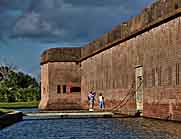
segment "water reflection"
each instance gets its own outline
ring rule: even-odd
[[[19,108],[21,109],[16,109],[16,111],[20,111],[24,113],[29,112],[38,112],[38,109],[36,108]]]
[[[101,119],[103,118],[95,119],[55,119],[37,120],[39,119],[33,120],[25,118],[25,120],[0,131],[0,139],[180,139],[179,133],[181,133],[181,123],[176,123],[161,121],[153,120],[138,118],[132,119],[134,118],[114,119]]]

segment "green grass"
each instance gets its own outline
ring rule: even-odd
[[[0,116],[6,113],[13,112],[15,110],[7,109],[1,109],[0,107]]]
[[[4,102],[0,102],[0,108],[9,109],[25,108],[33,108],[38,107],[39,102],[37,101],[33,101],[35,102],[16,102],[10,103]]]
[[[5,113],[13,112],[13,110],[7,109],[1,109],[0,107],[0,112]]]

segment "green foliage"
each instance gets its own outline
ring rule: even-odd
[[[29,75],[25,74],[22,72],[17,72],[6,67],[9,70],[6,70],[6,76],[3,77],[3,80],[0,81],[0,102],[23,102],[36,101],[40,100],[40,87],[38,83],[35,78],[34,78]],[[1,67],[0,67],[0,69],[5,69]],[[5,75],[4,72],[3,74]]]

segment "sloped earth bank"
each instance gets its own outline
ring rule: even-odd
[[[0,115],[0,129],[4,128],[10,125],[23,120],[23,113],[21,112],[14,111],[10,112],[4,113]]]

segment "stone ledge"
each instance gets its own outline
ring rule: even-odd
[[[45,112],[47,113],[43,112],[44,113],[38,112],[40,113],[26,113],[26,117],[27,115],[29,120],[29,118],[36,118],[36,117],[40,119],[47,118],[54,118],[63,119],[61,118],[65,119],[64,118],[72,119],[76,118],[74,119],[79,118],[111,118],[113,117],[113,113],[111,112]]]

